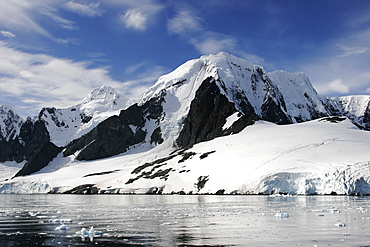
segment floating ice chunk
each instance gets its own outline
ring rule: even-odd
[[[338,209],[333,209],[329,211],[334,214],[335,213],[340,213],[340,210]]]
[[[276,213],[275,216],[277,218],[289,218],[290,217],[288,213]]]
[[[216,225],[216,223],[214,222],[210,222],[206,221],[205,223],[208,225]]]
[[[179,223],[177,222],[165,222],[160,225],[175,225]]]
[[[85,228],[83,227],[80,231],[76,232],[76,235],[84,236],[88,236],[89,235],[89,231]]]
[[[336,223],[335,226],[340,227],[344,227],[347,225],[344,223]]]
[[[38,217],[36,218],[42,219],[49,218],[49,216],[43,215],[39,215],[35,217]]]
[[[348,233],[342,233],[343,236],[350,236],[352,234]]]
[[[96,237],[101,237],[102,235],[102,231],[98,231],[93,228],[93,226],[92,225],[88,231],[87,229],[83,227],[80,231],[76,232],[76,236],[77,235],[84,239],[84,238],[89,237],[91,242],[92,241],[94,241],[92,240]]]
[[[49,222],[52,223],[71,223],[74,221],[71,219],[50,219]]]
[[[55,228],[56,231],[60,231],[65,232],[70,228],[63,224]]]
[[[320,209],[316,209],[318,210],[312,210],[312,212],[324,212],[324,210]]]
[[[316,216],[320,216],[321,217],[326,216],[323,214],[316,214]]]
[[[101,236],[102,235],[102,231],[100,231],[94,230],[93,226],[91,226],[89,230],[89,235],[93,235],[95,237]]]
[[[33,217],[38,215],[39,214],[41,213],[39,212],[28,212],[29,215]]]

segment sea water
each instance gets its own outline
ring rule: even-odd
[[[324,196],[263,196],[167,195],[0,195],[0,246],[370,246],[370,197]]]

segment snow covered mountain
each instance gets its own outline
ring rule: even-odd
[[[100,88],[96,88],[86,97],[82,100],[80,104],[67,108],[62,109],[50,108],[43,108],[37,117],[46,123],[46,127],[49,133],[51,142],[58,146],[65,146],[74,139],[76,139],[89,132],[101,122],[109,117],[113,115],[118,115],[120,111],[133,103],[130,100],[111,87],[107,86],[103,86]]]
[[[13,161],[21,162],[25,160],[29,161],[32,160],[38,164],[32,166],[27,173],[31,173],[38,170],[49,163],[52,158],[61,150],[56,147],[63,147],[75,139],[87,133],[100,123],[109,117],[116,114],[131,104],[130,100],[112,88],[107,86],[103,86],[94,90],[78,105],[63,109],[49,108],[43,108],[37,117],[28,117],[25,122],[20,116],[15,113],[15,110],[8,106],[1,106],[0,111],[0,126],[1,130],[0,135],[0,162]],[[31,158],[38,155],[45,158],[43,160]],[[49,156],[45,155],[47,152]],[[48,151],[53,150],[53,152]]]
[[[337,106],[340,111],[339,115],[344,115],[348,117],[352,122],[358,126],[363,129],[370,130],[370,95],[356,95],[354,96],[347,96],[336,98],[332,98],[332,104]]]
[[[145,92],[138,102],[127,107],[127,101],[111,88],[103,87],[94,91],[78,105],[67,109],[44,108],[37,117],[38,131],[30,130],[34,137],[24,142],[30,155],[22,155],[27,161],[10,182],[0,182],[0,191],[6,193],[21,192],[62,192],[77,193],[81,192],[168,193],[174,192],[227,193],[265,193],[280,192],[310,194],[315,193],[370,194],[368,166],[370,159],[366,151],[370,146],[369,132],[360,129],[370,130],[369,96],[351,96],[331,99],[319,96],[305,74],[280,71],[266,73],[262,67],[226,53],[219,53],[188,61],[170,73],[159,78],[157,82]],[[25,140],[25,137],[14,139],[11,143],[3,141],[14,153],[16,141]],[[25,129],[23,124],[19,133],[21,137]],[[343,176],[342,182],[338,182],[338,176]],[[21,161],[19,157],[8,160]]]

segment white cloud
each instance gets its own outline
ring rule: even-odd
[[[140,9],[132,9],[128,11],[123,15],[121,17],[121,21],[125,24],[126,28],[130,28],[141,31],[146,30],[147,26],[148,15],[144,13],[144,11]]]
[[[12,30],[27,31],[32,30],[32,31],[47,37],[51,38],[53,36],[35,21],[36,9],[44,4],[42,1],[37,0],[30,2],[26,0],[18,0],[16,1],[0,1],[0,26],[5,29]]]
[[[24,109],[19,113],[24,116],[35,115],[43,107],[49,106],[60,107],[69,107],[81,101],[92,89],[104,85],[108,85],[120,90],[123,85],[119,82],[115,81],[110,78],[108,68],[88,68],[90,64],[86,62],[77,62],[58,58],[43,54],[34,54],[23,52],[7,47],[4,42],[0,42],[0,91],[2,95],[0,104],[5,103],[11,105],[17,109]]]
[[[194,31],[199,31],[203,29],[200,24],[201,20],[201,19],[190,12],[191,11],[185,10],[180,10],[173,18],[168,20],[168,24],[167,26],[169,33],[184,35]]]
[[[304,71],[310,78],[315,87],[320,94],[328,96],[339,96],[347,94],[358,94],[369,93],[370,83],[370,71],[369,73],[370,59],[369,52],[370,30],[369,26],[363,25],[370,20],[368,11],[362,14],[358,13],[357,15],[345,16],[344,25],[345,29],[341,37],[327,42],[327,46],[323,47],[318,51],[318,55],[312,59],[307,59],[298,70]],[[353,19],[347,20],[351,17]]]
[[[336,92],[341,94],[345,94],[349,93],[349,88],[348,86],[344,84],[343,80],[339,78],[336,79],[331,81],[328,84],[329,89],[333,92]]]
[[[178,10],[174,17],[168,20],[167,27],[169,33],[178,35],[194,46],[195,49],[201,54],[215,54],[219,52],[228,52],[244,58],[254,63],[261,64],[266,64],[264,59],[261,57],[244,51],[238,47],[238,41],[235,37],[221,33],[208,30],[202,25],[204,21],[197,14],[195,9],[191,8],[191,6],[182,4],[183,5],[177,5]],[[269,64],[271,68],[276,66]]]
[[[110,77],[108,68],[90,68],[91,64],[87,62],[78,62],[59,58],[44,54],[33,54],[19,51],[15,49],[8,47],[5,42],[0,41],[0,91],[1,93],[0,104],[8,104],[12,106],[24,117],[37,115],[41,108],[46,107],[56,107],[58,108],[69,107],[78,103],[90,92],[95,88],[105,85],[111,86],[120,91],[133,100],[138,100],[143,92],[150,86],[154,84],[160,76],[169,71],[168,68],[153,65],[147,62],[142,63],[128,67],[127,73],[131,73],[132,79],[120,82],[114,80]]]
[[[69,1],[65,3],[64,2],[63,7],[66,9],[72,12],[82,15],[82,16],[93,17],[101,16],[103,12],[103,11],[99,9],[100,4],[98,3],[90,3],[86,4],[78,3],[73,1]]]
[[[0,33],[2,35],[5,37],[10,38],[16,38],[16,35],[9,31],[7,31],[1,30]]]
[[[235,38],[230,37],[211,32],[209,32],[197,39],[191,39],[191,43],[195,46],[198,51],[203,54],[214,54],[223,51],[227,51],[229,52],[234,50],[237,42]]]

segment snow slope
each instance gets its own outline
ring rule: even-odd
[[[366,129],[370,129],[370,124],[364,120],[364,119],[367,113],[369,119],[370,116],[370,96],[368,95],[352,95],[350,96],[342,96],[344,97],[331,98],[333,104],[338,105],[342,115],[344,115],[348,116],[351,120],[360,126],[364,127]]]
[[[133,103],[131,101],[116,90],[108,86],[102,86],[102,87],[94,89],[89,95],[82,100],[80,104],[67,108],[60,109],[50,108],[44,108],[40,113],[38,117],[45,121],[47,130],[48,130],[50,136],[51,142],[58,146],[65,146],[71,141],[89,132],[98,124],[107,118],[113,115],[118,115],[120,111]]]
[[[341,194],[370,194],[370,156],[368,152],[370,148],[370,132],[360,130],[351,123],[347,118],[326,118],[302,123],[282,126],[262,121],[248,127],[238,134],[222,137],[206,142],[199,143],[182,154],[175,153],[171,156],[159,146],[148,151],[140,152],[140,147],[133,149],[127,153],[111,158],[92,161],[77,161],[70,157],[56,157],[50,165],[34,175],[14,178],[11,182],[0,181],[0,192],[5,193],[19,193],[48,192],[53,189],[62,192],[82,184],[95,184],[102,192],[119,193],[144,193],[161,190],[165,193],[184,191],[186,193],[215,193],[220,190],[225,190],[225,193],[276,193],[280,192],[296,194],[328,194],[334,192]],[[158,159],[167,157],[167,160],[158,161]],[[155,160],[159,162],[150,163]]]
[[[269,78],[278,85],[278,87],[282,93],[288,112],[292,118],[293,122],[300,122],[310,120],[312,119],[312,112],[316,110],[321,113],[330,115],[325,106],[322,97],[318,95],[316,91],[313,87],[308,77],[304,73],[300,72],[295,73],[291,73],[284,71],[279,70],[269,73],[268,74]]]

